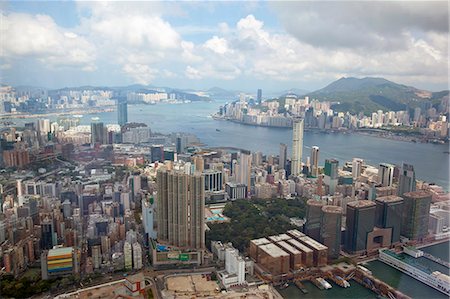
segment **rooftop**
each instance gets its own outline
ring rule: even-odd
[[[388,196],[378,197],[377,196],[376,201],[383,202],[396,202],[403,201],[403,198],[398,196],[392,195]]]
[[[275,242],[284,241],[292,238],[286,234],[279,234],[281,235],[277,235],[268,237],[272,242]]]
[[[73,247],[64,247],[60,248],[50,249],[48,252],[48,257],[64,255],[72,254],[73,250]]]
[[[305,234],[295,229],[293,230],[286,231],[288,232],[286,233],[298,239],[299,238],[305,236]]]
[[[259,238],[261,239],[256,239],[249,241],[251,242],[258,246],[261,245],[272,243],[267,239],[265,238]]]
[[[262,245],[258,248],[261,250],[265,252],[269,255],[273,257],[278,257],[289,256],[289,254],[274,244],[272,243],[268,244]]]
[[[408,192],[403,194],[404,197],[406,197],[414,199],[428,198],[432,196],[431,195],[429,191],[423,190],[416,190],[418,191]]]
[[[291,245],[290,245],[284,241],[279,241],[281,242],[277,242],[277,246],[278,244],[283,249],[289,252],[289,253],[296,254],[300,254],[301,252],[297,249]]]
[[[327,205],[322,207],[322,211],[326,213],[338,214],[342,214],[343,213],[343,209],[342,208],[338,206]]]
[[[367,200],[356,200],[358,201],[353,201],[348,203],[347,206],[355,208],[371,207],[376,205],[375,204],[373,201]]]
[[[328,247],[322,244],[307,236],[303,236],[305,237],[300,238],[300,241],[307,245],[315,250],[326,250]]]
[[[308,253],[312,252],[313,250],[310,248],[306,246],[298,241],[294,239],[291,239],[286,242],[292,245],[296,248],[303,252]]]

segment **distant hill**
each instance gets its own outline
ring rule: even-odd
[[[443,97],[448,96],[449,91],[433,92],[418,89],[414,87],[398,84],[382,78],[373,78],[369,77],[358,79],[360,78],[341,78],[335,81],[323,88],[307,94],[311,98],[317,99],[322,101],[339,102],[339,104],[334,104],[333,109],[337,111],[350,111],[354,113],[362,111],[368,113],[378,110],[391,110],[395,111],[404,110],[408,107],[415,107],[425,102],[438,103]]]

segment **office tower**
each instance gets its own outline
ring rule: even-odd
[[[138,270],[142,268],[143,264],[142,259],[142,249],[141,245],[137,242],[136,242],[132,245],[133,263],[133,269],[134,269]]]
[[[403,194],[404,203],[402,212],[401,235],[413,240],[423,239],[428,233],[429,220],[429,216],[431,200],[431,195],[428,191],[420,190],[418,191],[408,192]]]
[[[366,250],[368,235],[374,229],[375,221],[375,209],[376,205],[373,201],[365,200],[358,200],[347,203],[346,225],[346,229],[345,248],[347,252],[353,253]]]
[[[193,157],[193,163],[195,167],[195,171],[199,172],[203,172],[204,168],[204,160],[202,156],[201,155],[197,155]]]
[[[188,140],[186,136],[178,136],[176,139],[176,152],[179,154],[184,152],[188,142]]]
[[[247,190],[250,190],[251,184],[251,173],[252,157],[250,151],[241,151],[239,155],[239,167],[237,183],[245,184],[248,188]]]
[[[156,223],[155,214],[156,206],[153,195],[149,197],[146,197],[142,199],[142,212],[144,231],[146,236],[145,240],[148,240],[148,238],[155,239],[157,238],[157,234],[155,224]]]
[[[335,191],[336,187],[338,183],[338,173],[339,161],[335,159],[327,159],[325,160],[324,171],[324,182],[329,188],[329,194],[333,195]]]
[[[378,170],[378,176],[379,180],[378,182],[383,186],[388,187],[386,186],[391,186],[393,182],[394,170],[395,166],[387,163],[380,163]]]
[[[280,143],[280,148],[279,161],[279,165],[280,169],[284,169],[286,168],[287,156],[287,145],[283,143]]]
[[[400,172],[399,179],[398,192],[398,196],[402,196],[403,194],[407,192],[411,192],[416,190],[416,184],[415,173],[413,165],[403,163],[402,168]]]
[[[307,200],[306,213],[306,222],[304,225],[304,233],[306,234],[318,242],[320,239],[320,232],[322,213],[322,207],[327,204],[323,201],[312,199]]]
[[[132,256],[132,248],[131,244],[127,241],[125,241],[124,246],[124,261],[125,269],[127,270],[131,270],[132,268],[132,261],[133,263]]]
[[[262,89],[258,89],[257,92],[257,104],[260,105],[262,101]]]
[[[311,176],[316,177],[318,177],[318,169],[319,151],[319,147],[317,146],[313,146],[311,149]]]
[[[91,144],[93,145],[97,143],[104,144],[106,143],[106,128],[105,128],[103,123],[101,122],[92,122],[91,125]]]
[[[121,126],[125,125],[128,121],[127,101],[126,97],[122,97],[124,98],[119,98],[117,101],[118,120],[118,124]]]
[[[53,220],[48,218],[46,218],[42,221],[41,226],[41,248],[44,249],[51,249],[55,245],[54,240],[54,236],[55,232],[54,231]]]
[[[151,148],[151,161],[152,163],[157,162],[164,162],[164,146],[162,145],[153,145]]]
[[[353,158],[352,165],[352,176],[354,181],[358,179],[361,175],[362,171],[363,159],[357,158]]]
[[[203,174],[205,178],[205,191],[209,191],[210,192],[223,190],[223,173],[220,171],[215,170],[211,169],[208,169],[203,172]]]
[[[403,198],[396,196],[386,196],[384,197],[378,197],[375,202],[376,204],[375,221],[375,225],[380,228],[392,228],[390,243],[395,243],[400,241],[401,221],[402,217],[403,203]]]
[[[291,175],[297,176],[301,174],[302,170],[302,158],[303,140],[304,120],[299,118],[298,118],[294,120],[293,129],[293,145],[292,154],[291,171]]]
[[[101,246],[99,245],[94,245],[91,250],[92,252],[92,257],[94,268],[95,269],[99,269],[101,265],[102,261],[101,254]]]
[[[332,259],[338,258],[340,253],[341,237],[341,231],[342,215],[343,211],[341,207],[328,205],[322,207],[322,213],[320,229],[320,242],[328,247],[328,257]]]
[[[157,206],[158,240],[169,244],[173,246],[200,249],[205,247],[204,212],[204,178],[199,172],[193,175],[189,175],[179,172],[162,169],[157,172],[157,181],[158,201]]]

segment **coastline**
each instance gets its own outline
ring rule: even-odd
[[[395,135],[389,131],[385,131],[377,129],[368,128],[358,129],[345,129],[341,130],[337,129],[326,129],[326,130],[315,128],[306,128],[303,130],[307,131],[324,134],[335,134],[333,133],[345,134],[354,133],[362,135],[375,137],[385,139],[399,141],[415,143],[447,144],[449,143],[442,140],[437,141],[439,142],[432,142],[428,139],[424,140],[424,136],[413,137],[406,135]],[[260,127],[272,128],[279,129],[288,129],[292,130],[292,126],[275,126],[250,123],[243,122],[239,120],[228,118],[220,117],[216,115],[211,115],[212,119],[219,121],[229,121],[235,123],[249,126]]]
[[[34,118],[38,118],[59,115],[66,115],[89,114],[95,114],[103,112],[112,112],[117,109],[113,106],[103,108],[99,108],[83,109],[79,108],[71,110],[55,111],[43,113],[16,113],[0,114],[0,120],[19,119]]]

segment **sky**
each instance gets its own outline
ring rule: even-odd
[[[0,1],[0,82],[5,84],[38,86],[53,88],[87,85],[102,86],[123,86],[133,84],[146,84],[188,89],[207,89],[215,86],[232,90],[253,91],[258,89],[277,91],[293,88],[316,90],[342,77],[382,77],[395,82],[433,91],[449,89],[448,47],[449,43],[449,2],[411,1],[301,1],[239,2],[173,1],[169,2],[119,1],[106,2],[94,1],[33,2],[17,1]]]

